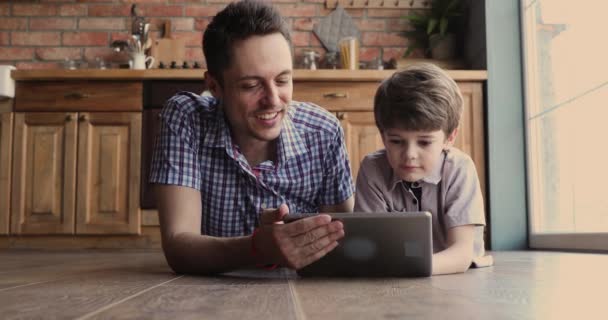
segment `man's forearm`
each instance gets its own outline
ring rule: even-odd
[[[224,238],[206,236],[192,233],[181,233],[173,236],[163,238],[163,249],[168,262],[172,269],[177,273],[200,274],[212,274],[224,272],[244,267],[252,266],[259,262],[252,254],[251,247],[251,236]]]

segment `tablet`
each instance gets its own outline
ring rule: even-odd
[[[297,271],[298,275],[305,277],[417,277],[431,276],[432,271],[432,239],[431,214],[427,212],[379,212],[377,213],[335,213],[329,214],[333,220],[341,220],[344,226],[345,235],[339,242],[338,246],[321,259]],[[309,215],[303,216],[293,215],[285,218],[286,223]]]

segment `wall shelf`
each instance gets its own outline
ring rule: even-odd
[[[326,8],[335,8],[338,4],[344,8],[348,9],[357,8],[368,8],[391,9],[431,9],[431,0],[326,0]]]

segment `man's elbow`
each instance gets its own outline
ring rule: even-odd
[[[198,255],[194,254],[192,250],[188,250],[189,247],[188,240],[178,236],[168,237],[163,239],[162,246],[165,258],[170,268],[177,274],[213,275],[222,271],[216,268],[218,267],[204,263],[205,260]]]
[[[185,246],[181,244],[178,237],[172,236],[173,237],[162,238],[162,247],[166,261],[170,268],[177,274],[189,274],[196,273],[192,266],[191,260],[188,256],[188,253],[184,251]]]
[[[167,241],[163,241],[163,245],[162,245],[165,258],[170,268],[177,274],[187,274],[192,272],[188,267],[187,259],[184,254],[174,249],[175,246],[171,244]]]

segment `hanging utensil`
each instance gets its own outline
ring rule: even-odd
[[[132,19],[131,33],[139,35],[140,37],[143,36],[144,32],[145,24],[145,19],[141,14],[140,10],[138,10],[137,6],[138,5],[134,4],[131,7],[131,16],[133,20]]]

